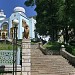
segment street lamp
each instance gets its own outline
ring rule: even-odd
[[[17,75],[17,71],[16,73],[17,69],[17,26],[19,22],[17,19],[14,19],[12,22],[14,30],[13,33],[14,33],[13,38],[13,75],[14,75],[14,71],[15,73],[15,75]],[[15,70],[14,68],[15,66]],[[15,51],[14,52],[14,50],[15,50]]]

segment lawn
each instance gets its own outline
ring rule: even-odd
[[[12,44],[0,43],[0,50],[12,50],[13,49],[13,45]]]
[[[13,50],[13,44],[11,42],[7,41],[0,41],[0,50]],[[21,46],[22,40],[17,40],[18,46],[17,44],[17,48],[20,44]],[[16,45],[14,45],[14,50],[16,47]]]

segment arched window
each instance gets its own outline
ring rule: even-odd
[[[4,30],[8,30],[8,24],[9,23],[5,22],[3,24],[2,22],[1,29]]]

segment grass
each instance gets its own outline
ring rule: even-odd
[[[8,41],[0,41],[0,50],[13,50],[13,46],[12,43],[11,43]],[[21,45],[22,41],[23,40],[17,40],[17,41],[19,45],[17,45],[17,47]],[[16,47],[16,45],[14,45],[14,50]]]
[[[75,46],[68,45],[63,43],[53,42],[48,42],[48,43],[43,45],[43,47],[49,50],[60,51],[61,45],[62,44],[66,45],[65,46],[66,51],[75,56]]]
[[[12,50],[13,48],[12,44],[0,43],[0,50]]]
[[[57,42],[49,42],[43,46],[45,48],[51,50],[60,51],[61,44]]]

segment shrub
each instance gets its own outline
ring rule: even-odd
[[[66,51],[73,55],[75,55],[75,47],[70,45],[65,45]]]
[[[51,50],[55,50],[60,51],[61,44],[57,42],[48,42],[48,43],[43,46],[43,47],[48,49]]]
[[[74,48],[70,45],[65,45],[65,50],[70,53],[72,54],[72,49]]]

